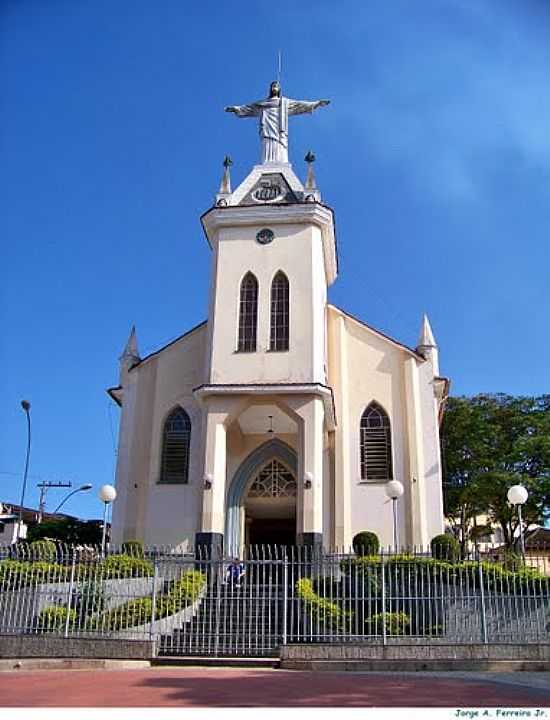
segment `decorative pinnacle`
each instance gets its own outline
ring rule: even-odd
[[[309,150],[304,159],[308,164],[307,174],[305,186],[305,190],[316,190],[317,188],[315,175],[314,171],[313,164],[316,158],[314,154]]]
[[[429,320],[425,313],[423,316],[420,335],[417,348],[436,348],[437,346]]]
[[[226,155],[224,159],[223,164],[224,170],[220,187],[219,192],[221,194],[227,195],[231,193],[230,169],[229,169],[233,162],[230,156]]]
[[[119,359],[122,363],[126,362],[130,362],[132,364],[139,361],[140,359],[137,343],[137,337],[136,332],[135,325],[133,325],[128,339],[125,347],[122,354]]]

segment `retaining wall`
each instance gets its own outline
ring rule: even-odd
[[[155,656],[155,641],[145,640],[111,639],[93,638],[57,637],[50,635],[0,635],[0,658],[89,658],[149,660]]]

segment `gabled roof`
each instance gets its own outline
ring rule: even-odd
[[[130,371],[135,369],[173,345],[179,342],[191,334],[195,332],[207,324],[206,320],[200,323],[184,333],[169,342],[157,350],[142,358],[131,367]]]
[[[343,309],[329,303],[328,302],[327,306],[343,315],[380,338],[389,342],[395,346],[405,351],[418,360],[425,361],[425,358],[420,353],[415,350],[383,333],[375,328],[369,325]]]
[[[155,351],[135,362],[129,369],[130,372],[139,367],[168,348],[181,341],[193,333],[208,325],[206,320],[200,323]],[[112,399],[117,405],[121,406],[122,402],[122,393],[123,389],[121,385],[119,385],[107,389],[106,391]]]

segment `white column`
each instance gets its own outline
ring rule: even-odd
[[[288,403],[302,419],[301,442],[301,448],[302,462],[298,464],[302,469],[302,476],[298,478],[298,483],[302,485],[301,521],[299,520],[298,525],[300,534],[308,535],[313,534],[322,536],[323,530],[323,458],[324,436],[324,409],[323,400],[319,397],[314,397],[296,402],[289,398]]]
[[[227,418],[227,412],[208,412],[206,420],[206,436],[204,480],[211,483],[211,487],[203,489],[202,532],[217,533],[223,534],[224,530],[226,471],[226,431],[225,422]]]
[[[350,440],[349,415],[348,364],[347,337],[344,317],[338,316],[334,323],[334,364],[336,381],[334,385],[337,389],[335,396],[337,411],[338,425],[335,432],[335,474],[334,511],[335,535],[334,540],[336,547],[351,547],[351,476],[349,444]]]

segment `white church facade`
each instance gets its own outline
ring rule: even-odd
[[[298,103],[281,97],[272,87],[268,111],[287,100],[286,112],[266,119],[263,103],[226,109],[242,116],[259,115],[263,160],[233,192],[230,183],[228,162],[214,205],[200,218],[213,255],[208,319],[165,347],[143,358],[139,356],[134,330],[121,357],[119,385],[108,391],[121,408],[116,486],[118,495],[113,505],[112,541],[141,540],[148,545],[170,545],[186,550],[198,545],[221,547],[237,556],[250,544],[297,544],[349,547],[355,534],[364,530],[374,531],[385,546],[393,542],[392,504],[385,491],[389,480],[400,480],[405,492],[396,504],[399,544],[425,545],[444,528],[439,432],[439,424],[449,382],[439,374],[438,351],[427,317],[423,319],[418,346],[413,350],[327,302],[327,290],[337,278],[338,264],[333,211],[321,201],[310,155],[307,180],[303,185],[287,160],[287,116],[293,112],[310,112],[328,102]]]

